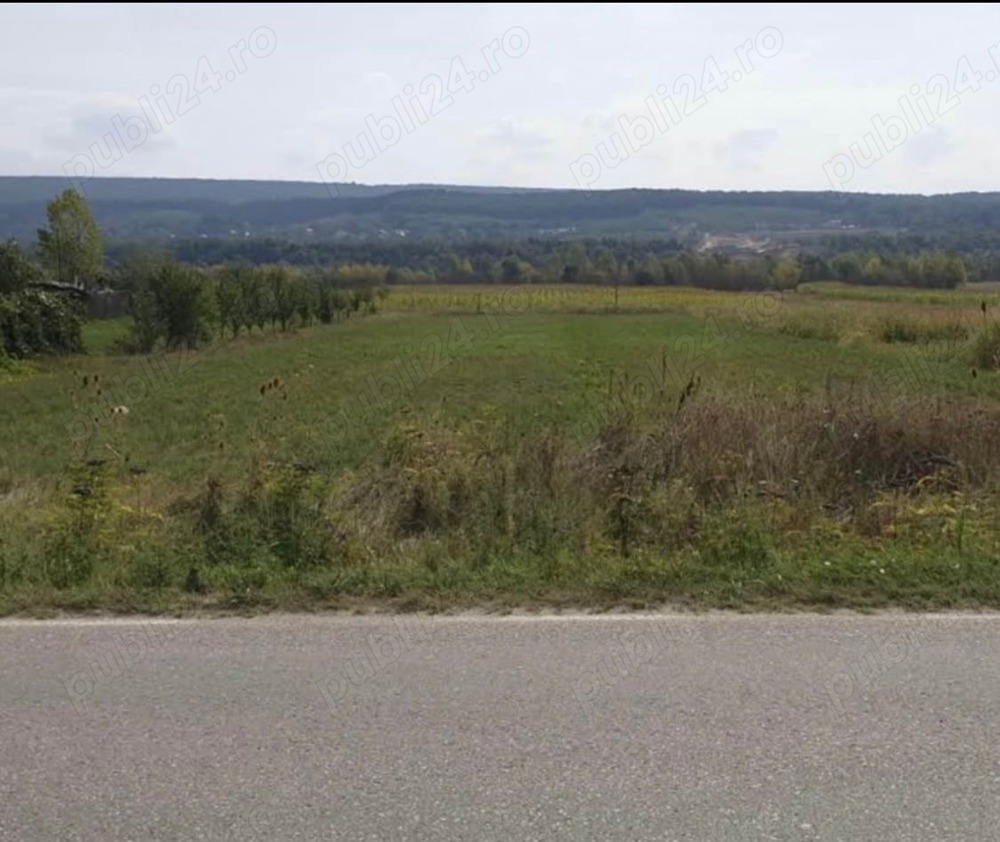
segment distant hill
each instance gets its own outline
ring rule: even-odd
[[[487,239],[491,238],[601,236],[671,237],[698,244],[709,235],[773,236],[785,241],[823,236],[869,233],[935,238],[944,235],[977,238],[991,244],[1000,237],[1000,193],[973,193],[927,196],[816,192],[744,192],[661,190],[582,191],[423,185],[338,185],[332,193],[324,184],[305,182],[130,178],[95,178],[83,184],[85,193],[105,234],[114,241],[266,237],[302,242],[349,242],[399,238]],[[0,237],[31,241],[44,221],[45,203],[70,185],[63,177],[0,177]]]
[[[148,202],[209,201],[233,204],[255,201],[286,201],[300,199],[329,199],[331,193],[325,184],[313,182],[153,178],[95,178],[82,183],[82,189],[89,201],[129,201]],[[61,176],[0,176],[0,204],[13,203],[46,202],[58,193],[72,186],[69,179]],[[531,188],[479,187],[436,185],[384,185],[338,184],[335,189],[338,195],[346,197],[369,197],[410,190],[443,189],[455,192],[496,193],[517,192],[540,192]]]

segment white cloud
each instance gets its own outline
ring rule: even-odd
[[[135,6],[80,5],[60,8],[10,4],[0,7],[0,79],[11,80],[0,89],[0,171],[61,175],[64,161],[109,132],[113,115],[139,114],[138,100],[155,87],[174,110],[205,56],[223,80],[198,96],[198,105],[115,164],[114,174],[316,179],[315,163],[363,131],[366,114],[392,115],[397,96],[416,112],[429,107],[434,73],[444,82],[456,56],[476,76],[476,85],[447,90],[448,105],[363,168],[361,180],[385,182],[521,183],[525,186],[574,187],[569,165],[617,130],[617,116],[643,114],[647,95],[690,74],[698,83],[708,56],[731,72],[751,45],[753,70],[722,92],[707,93],[707,104],[601,177],[601,187],[781,188],[828,189],[823,164],[871,128],[874,115],[895,113],[898,100],[916,84],[936,109],[932,78],[941,73],[952,82],[962,55],[983,78],[982,87],[901,147],[857,176],[867,190],[914,192],[955,189],[996,189],[992,131],[1000,101],[1000,67],[994,67],[987,51],[1000,28],[1000,6],[910,6],[902,17],[894,5],[632,5],[305,6],[296,4]],[[769,27],[781,32],[782,48],[769,59],[759,55],[759,34]],[[264,26],[277,37],[273,52],[254,56],[248,41]],[[527,33],[526,49],[519,51],[511,32]]]

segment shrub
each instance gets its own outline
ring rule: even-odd
[[[782,320],[777,327],[778,333],[804,339],[835,342],[841,338],[840,326],[836,319],[819,317],[809,317],[802,315],[792,315]]]
[[[13,358],[25,358],[43,354],[64,354],[79,353],[82,349],[82,339],[81,334],[82,316],[76,304],[57,294],[40,290],[26,289],[10,295],[0,295],[0,351]]]
[[[940,323],[916,321],[897,318],[891,318],[882,321],[877,327],[877,335],[880,341],[887,343],[928,343],[936,341],[952,342],[966,340],[969,335],[969,329],[967,325],[960,322],[950,322]]]
[[[889,319],[882,322],[878,332],[880,341],[887,343],[917,343],[922,336],[918,326],[914,323],[899,319]]]
[[[181,345],[194,348],[211,338],[212,301],[206,276],[198,270],[167,259],[143,268],[133,282],[130,298],[130,308],[134,323],[133,331],[129,344],[134,351],[149,352],[161,339],[168,347]]]
[[[326,324],[332,323],[342,314],[346,314],[351,304],[351,300],[346,291],[336,289],[327,281],[321,280],[317,282],[316,295],[316,313],[321,323]]]
[[[989,370],[1000,369],[1000,323],[990,323],[982,329],[973,341],[970,353],[970,361],[973,366]]]
[[[276,560],[283,567],[300,568],[318,564],[330,558],[332,531],[322,512],[326,493],[325,483],[307,467],[272,463],[264,466],[254,465],[244,487],[231,504],[227,504],[226,493],[220,480],[214,476],[208,479],[205,490],[193,505],[195,529],[202,537],[206,560],[212,565],[238,566],[253,563],[267,564]]]

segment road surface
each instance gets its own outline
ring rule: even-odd
[[[178,621],[0,621],[0,840],[684,840],[1000,840],[1000,616],[810,616],[663,616],[395,618],[304,616]]]

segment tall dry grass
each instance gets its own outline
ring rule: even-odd
[[[720,599],[736,599],[747,582],[767,593],[834,553],[927,558],[896,585],[919,595],[933,584],[935,597],[947,603],[957,585],[934,566],[944,553],[976,553],[978,588],[997,581],[996,571],[985,562],[997,552],[996,513],[1000,508],[1000,410],[965,399],[818,398],[782,400],[700,394],[693,380],[682,395],[657,395],[640,402],[616,396],[587,436],[553,424],[527,432],[510,419],[459,421],[412,420],[392,430],[372,459],[356,469],[327,474],[313,465],[255,457],[243,481],[226,483],[207,470],[203,483],[156,512],[102,466],[84,466],[53,511],[31,522],[5,518],[0,551],[0,594],[34,593],[50,603],[105,604],[110,592],[144,604],[171,592],[195,599],[224,598],[228,605],[265,604],[282,592],[393,597],[407,592],[502,591],[516,582],[537,592],[575,587],[598,590],[606,597],[709,589]],[[854,566],[836,584],[884,594],[868,569]],[[802,599],[819,599],[830,583],[816,579],[801,585]]]

